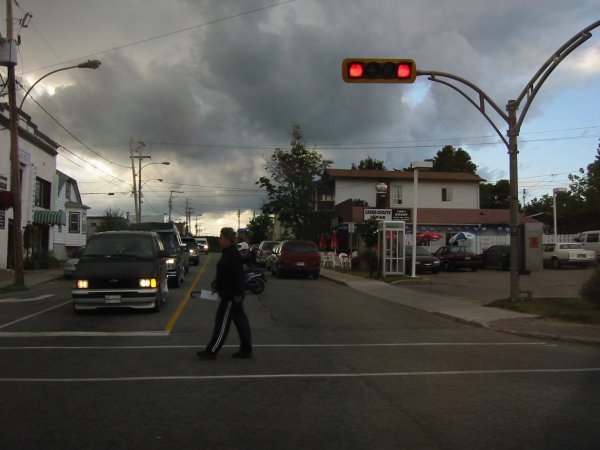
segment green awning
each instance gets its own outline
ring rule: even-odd
[[[66,225],[66,215],[64,211],[60,210],[33,210],[33,224],[52,225]]]

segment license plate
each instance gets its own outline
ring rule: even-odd
[[[297,262],[296,265],[299,266],[303,266],[306,264],[303,262]]]
[[[465,258],[463,259],[467,260],[471,260],[471,256],[465,256]]]
[[[121,303],[121,296],[119,295],[105,295],[105,303],[110,304],[117,304]]]

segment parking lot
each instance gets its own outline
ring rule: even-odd
[[[426,274],[422,276],[431,284],[407,285],[406,287],[421,290],[425,290],[439,294],[478,300],[483,304],[499,299],[510,297],[510,272],[506,271],[487,269],[481,269],[475,272],[465,269],[454,272],[441,272],[437,274]],[[534,297],[574,297],[579,296],[578,292],[583,283],[591,277],[596,267],[581,269],[577,268],[547,269],[520,276],[520,291],[531,291]]]

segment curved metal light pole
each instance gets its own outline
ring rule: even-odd
[[[428,76],[429,80],[443,84],[457,91],[475,107],[488,121],[507,147],[509,156],[510,186],[510,301],[516,301],[520,299],[518,214],[519,216],[518,193],[518,165],[517,161],[518,147],[517,143],[521,126],[532,102],[542,85],[554,70],[568,55],[592,36],[591,31],[600,25],[600,19],[579,32],[556,51],[542,66],[527,84],[517,99],[508,101],[506,108],[506,113],[481,89],[469,81],[449,73],[433,71],[417,71],[417,76]],[[505,123],[508,127],[507,134],[507,140],[486,110],[486,104],[490,106]],[[460,83],[472,89],[478,96],[478,102],[451,81]],[[519,108],[524,100],[525,100],[520,116],[516,115]]]
[[[40,78],[28,89],[23,97],[19,106],[19,110],[21,110],[24,103],[29,94],[38,83],[47,77],[55,73],[76,68],[80,68],[97,69],[102,63],[98,60],[88,60],[87,62],[81,63],[77,65],[66,67],[60,68],[50,72],[46,74]]]
[[[17,109],[16,106],[16,81],[14,64],[8,65],[8,80],[10,123],[11,149],[11,189],[13,196],[13,237],[12,242],[14,254],[14,285],[18,287],[24,287],[25,283],[24,276],[23,245],[23,238],[21,229],[22,215],[22,193],[20,187],[20,160],[18,148],[18,141],[19,137],[18,126],[18,115],[22,108],[24,102],[35,85],[48,76],[57,72],[77,68],[88,68],[95,69],[99,67],[101,62],[97,60],[93,60],[73,66],[61,68],[50,72],[46,74],[36,81],[27,91],[23,97]],[[12,23],[12,2],[7,2],[8,41],[12,41],[13,34]]]

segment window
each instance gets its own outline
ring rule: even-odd
[[[452,189],[450,188],[442,188],[442,202],[448,202],[452,201]]]
[[[71,200],[72,185],[70,181],[67,181],[66,184],[66,192],[65,196],[67,200]]]
[[[392,185],[391,190],[392,202],[392,206],[395,206],[402,205],[402,186],[400,185]]]
[[[80,213],[76,212],[70,212],[69,215],[69,233],[79,233],[80,231]]]
[[[587,237],[587,242],[599,242],[599,234],[597,233],[589,233]]]
[[[36,177],[35,186],[35,193],[34,204],[39,207],[49,209],[51,208],[51,183],[44,180]]]

